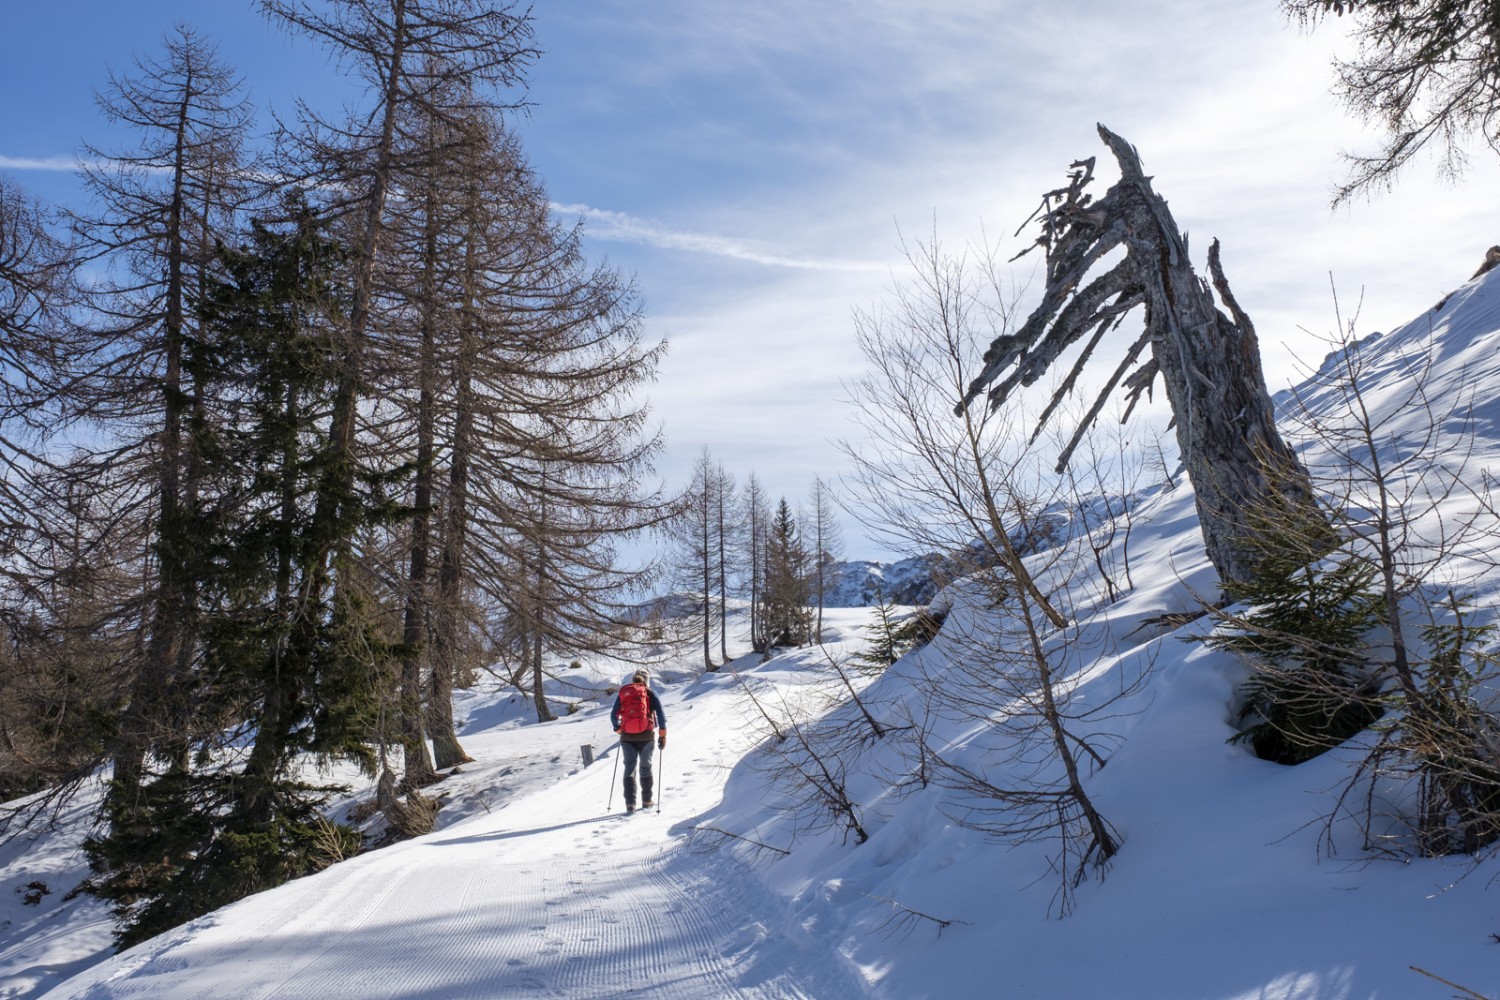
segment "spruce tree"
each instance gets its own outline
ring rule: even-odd
[[[1247,725],[1233,740],[1249,743],[1260,758],[1292,765],[1318,756],[1370,725],[1380,714],[1378,686],[1365,637],[1383,621],[1383,610],[1375,583],[1376,569],[1366,560],[1342,551],[1321,560],[1299,565],[1289,555],[1268,556],[1259,575],[1249,581],[1226,585],[1226,597],[1248,606],[1242,613],[1222,613],[1228,626],[1207,638],[1211,646],[1241,655],[1252,665],[1252,675],[1242,688],[1241,721]],[[1296,523],[1282,523],[1279,538],[1298,535]],[[1314,530],[1321,530],[1322,521],[1313,521]]]
[[[796,520],[786,500],[781,498],[770,527],[766,559],[765,635],[768,646],[802,645],[809,640],[812,621],[809,609],[809,599],[811,595],[811,559],[800,537]]]
[[[1422,629],[1422,636],[1429,653],[1420,702],[1382,728],[1392,756],[1400,758],[1400,766],[1418,774],[1420,807],[1417,826],[1421,849],[1426,854],[1474,853],[1500,839],[1500,760],[1494,744],[1496,717],[1490,692],[1500,675],[1500,659],[1494,653],[1494,641],[1500,629],[1493,623],[1479,623],[1467,601],[1450,591],[1445,601],[1433,610],[1445,616]]]
[[[901,637],[902,627],[896,618],[896,604],[884,594],[883,588],[877,580],[872,622],[867,628],[869,643],[868,648],[856,657],[862,669],[871,673],[878,673],[896,662],[904,652],[905,644]]]

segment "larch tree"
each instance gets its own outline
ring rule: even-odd
[[[0,356],[11,374],[0,387],[6,407],[2,414],[8,419],[34,412],[41,400],[57,398],[61,364],[68,350],[66,314],[78,294],[74,283],[77,260],[74,250],[53,228],[47,210],[10,179],[0,175]]]
[[[554,221],[545,192],[509,134],[494,127],[462,172],[468,185],[456,192],[458,263],[449,307],[454,312],[437,349],[441,383],[453,388],[439,395],[438,437],[449,464],[442,527],[438,604],[444,617],[481,595],[513,639],[541,719],[550,715],[542,688],[547,650],[589,651],[620,648],[628,598],[651,573],[651,566],[628,566],[620,556],[621,540],[668,516],[664,501],[650,486],[651,463],[661,443],[638,392],[652,380],[664,347],[644,342],[634,288],[613,269],[589,266],[582,256],[581,231]],[[451,635],[432,642],[434,652],[458,647],[460,636]]]
[[[71,363],[88,348],[87,335],[71,322],[70,310],[79,298],[76,250],[58,233],[51,214],[8,178],[0,177],[0,363],[8,375],[0,384],[0,469],[0,522],[13,531],[24,533],[38,502],[21,487],[35,482],[48,463],[35,461],[60,425],[68,422],[66,386],[77,374]]]
[[[1067,480],[1050,481],[1023,435],[1027,416],[1017,408],[966,407],[953,419],[951,402],[972,384],[982,346],[1008,330],[1016,293],[1001,283],[993,254],[947,253],[936,240],[904,248],[911,272],[886,305],[855,314],[866,373],[847,387],[865,433],[860,444],[840,444],[852,464],[845,481],[853,510],[873,532],[913,554],[944,553],[945,621],[926,634],[954,669],[923,687],[927,703],[913,714],[915,741],[907,746],[914,771],[959,793],[953,819],[1009,843],[1051,840],[1061,846],[1052,861],[1065,911],[1082,876],[1106,866],[1122,839],[1089,798],[1086,780],[1117,739],[1101,726],[1141,678],[1129,678],[1113,696],[1095,702],[1077,698],[1077,678],[1093,657],[1077,640],[1103,603],[1087,547],[1064,544],[1037,548],[1028,543],[1051,532],[1053,514],[1071,501]],[[929,739],[927,718],[972,720],[976,741],[963,752]],[[904,646],[885,605],[877,611],[876,667],[897,659]]]
[[[376,392],[390,415],[380,423],[380,445],[405,458],[411,470],[409,482],[402,484],[409,512],[400,546],[406,565],[387,568],[386,576],[404,579],[401,665],[397,679],[396,709],[404,760],[403,785],[420,788],[438,779],[434,753],[457,764],[466,758],[442,715],[423,700],[439,686],[427,683],[436,610],[433,582],[434,526],[440,496],[436,455],[440,368],[439,341],[455,336],[464,253],[462,212],[468,172],[489,150],[483,115],[452,121],[419,106],[406,110],[398,136],[415,149],[402,149],[402,159],[421,164],[417,171],[398,171],[393,187],[403,208],[389,222],[388,246],[374,277],[381,299],[390,303],[380,329],[371,336],[383,363],[375,367]],[[433,739],[433,755],[428,752],[429,721],[445,732]],[[466,82],[454,79],[442,84],[449,91],[462,92]],[[465,100],[456,92],[441,103],[458,106]]]
[[[353,256],[349,308],[342,352],[340,384],[328,433],[333,451],[313,515],[321,548],[314,562],[320,571],[308,579],[309,596],[333,586],[337,615],[348,618],[356,598],[348,588],[363,572],[353,564],[356,549],[345,509],[360,504],[361,484],[379,481],[392,471],[362,447],[358,432],[362,404],[368,400],[372,377],[371,338],[376,334],[377,268],[387,247],[393,196],[401,181],[435,165],[434,150],[421,136],[434,120],[456,123],[475,114],[497,115],[517,102],[507,96],[533,57],[529,13],[482,0],[334,0],[318,10],[296,0],[261,0],[260,8],[274,22],[319,41],[365,85],[369,107],[332,123],[304,104],[299,106],[300,128],[283,132],[281,146],[284,172],[334,193],[328,210],[344,224]],[[422,779],[432,769],[424,751],[407,738],[414,778]],[[410,710],[404,716],[408,736],[418,723]],[[394,780],[385,775],[381,787],[390,788]]]
[[[1349,154],[1350,177],[1336,189],[1335,206],[1357,195],[1392,186],[1399,172],[1417,155],[1435,144],[1440,150],[1439,170],[1448,179],[1458,179],[1467,164],[1466,143],[1475,138],[1500,152],[1500,15],[1493,0],[1280,0],[1283,11],[1300,24],[1312,27],[1332,15],[1349,18],[1357,48],[1355,58],[1335,60],[1335,94],[1357,118],[1384,128],[1382,147],[1375,154]]]
[[[743,588],[749,599],[750,621],[750,641],[752,649],[759,651],[765,649],[764,632],[764,615],[766,568],[766,552],[771,514],[768,495],[758,477],[753,472],[748,475],[742,494],[739,520],[742,526],[743,561]]]
[[[8,516],[6,554],[10,565],[0,622],[6,642],[0,658],[0,797],[8,800],[37,791],[22,810],[0,810],[0,834],[18,817],[23,823],[43,816],[97,770],[110,751],[112,724],[129,695],[130,683],[119,667],[139,659],[134,618],[120,620],[140,595],[139,537],[132,531],[117,531],[109,493],[97,493],[90,487],[99,481],[92,471],[81,472],[66,458],[50,471],[10,462],[9,494],[33,502],[29,517]],[[74,456],[81,464],[90,465],[86,456]]]
[[[767,543],[765,589],[765,622],[767,650],[774,646],[801,645],[808,641],[810,629],[809,603],[812,576],[811,557],[800,534],[796,518],[786,500],[781,498],[772,519]]]
[[[731,568],[731,554],[734,550],[733,537],[739,526],[733,515],[737,506],[737,490],[734,478],[720,461],[715,471],[712,487],[712,495],[715,551],[713,557],[719,609],[720,660],[726,663],[731,659],[727,647],[729,598],[730,590],[728,581]]]
[[[438,517],[438,567],[429,638],[429,725],[436,767],[447,769],[469,759],[457,739],[452,712],[452,693],[459,678],[469,676],[468,655],[472,646],[468,595],[472,581],[470,484],[475,442],[475,365],[482,338],[476,299],[488,221],[484,182],[479,174],[470,176],[460,191],[458,221],[462,254],[456,265],[457,303],[442,353],[434,358],[451,388],[444,408],[448,417],[439,433],[448,458],[446,472],[442,478],[443,498]]]
[[[503,366],[514,341],[505,334],[509,290],[528,266],[534,237],[544,230],[536,187],[514,141],[493,115],[472,115],[453,123],[429,118],[423,136],[445,135],[449,157],[413,175],[401,240],[410,261],[396,261],[394,271],[408,281],[420,329],[420,346],[408,347],[394,374],[401,393],[411,396],[410,371],[422,371],[414,414],[416,472],[408,608],[421,607],[426,630],[408,629],[409,644],[420,642],[428,672],[426,716],[437,768],[447,768],[467,759],[454,733],[450,699],[457,680],[471,675],[478,614],[474,601],[476,580],[498,580],[509,572],[507,585],[491,587],[511,605],[511,626],[533,619],[521,566],[541,559],[545,553],[524,550],[488,519],[490,493],[473,488],[473,470],[489,453],[483,433],[499,433],[498,447],[514,441],[505,424],[475,423],[508,405],[484,389],[491,366]],[[419,581],[418,554],[426,518],[435,521],[436,577],[430,590]],[[502,483],[485,481],[510,504],[520,502]],[[476,517],[494,530],[476,529]],[[476,536],[493,540],[476,546]]]
[[[115,743],[113,809],[118,820],[127,820],[150,755],[163,752],[180,768],[193,719],[192,670],[197,651],[197,557],[186,536],[200,493],[201,457],[194,453],[187,425],[203,419],[204,394],[185,371],[185,353],[202,336],[196,310],[214,270],[216,245],[228,241],[238,212],[249,196],[241,155],[251,114],[234,73],[219,61],[214,46],[187,27],[180,27],[166,38],[162,57],[138,59],[130,75],[111,74],[97,101],[107,120],[128,127],[136,144],[115,152],[90,146],[84,173],[93,208],[74,217],[82,256],[105,266],[107,278],[92,288],[87,321],[90,344],[71,392],[71,404],[109,432],[93,466],[124,492],[113,501],[123,509],[138,510],[146,554],[145,643]]]
[[[129,646],[115,630],[98,627],[140,593],[133,573],[114,573],[132,559],[104,546],[110,510],[65,458],[49,454],[59,428],[67,425],[65,385],[81,344],[68,312],[77,299],[74,249],[59,234],[48,211],[7,178],[0,178],[0,361],[8,375],[0,386],[0,534],[7,566],[0,623],[7,640],[0,662],[0,800],[78,780],[92,772],[103,751],[102,726],[122,698],[116,666]]]
[[[706,671],[718,670],[712,654],[714,584],[716,580],[715,561],[716,554],[714,489],[716,477],[715,466],[706,446],[695,461],[689,483],[679,501],[680,515],[673,523],[672,531],[676,550],[674,569],[680,583],[697,594],[696,618],[701,638],[704,667]]]
[[[212,47],[186,27],[169,36],[164,55],[109,80],[99,103],[135,143],[122,152],[87,148],[91,210],[73,215],[74,239],[57,239],[44,213],[0,177],[0,459],[0,547],[9,567],[0,612],[0,787],[29,791],[40,781],[87,774],[112,757],[116,777],[89,844],[90,891],[114,903],[126,945],[243,896],[317,869],[358,848],[358,834],[321,816],[324,793],[297,774],[307,759],[349,759],[378,778],[377,799],[396,833],[419,833],[437,808],[417,787],[466,758],[453,728],[452,693],[503,627],[519,634],[539,717],[547,717],[553,653],[627,650],[638,628],[630,604],[656,572],[624,558],[625,541],[678,513],[651,481],[661,441],[644,398],[666,346],[645,340],[636,288],[618,272],[584,259],[581,223],[560,222],[506,122],[534,52],[528,8],[483,0],[258,0],[271,22],[319,42],[365,89],[361,105],[334,119],[305,106],[275,134],[275,159],[251,166],[242,152],[252,113]],[[728,591],[730,540],[719,540],[718,590]],[[727,487],[714,512],[722,525],[735,508]],[[20,753],[42,761],[24,774],[9,765]],[[85,296],[72,277],[83,265],[94,271]]]

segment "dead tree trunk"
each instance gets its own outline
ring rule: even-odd
[[[1146,326],[1109,377],[1058,459],[1060,472],[1116,387],[1124,386],[1128,414],[1160,373],[1172,411],[1180,454],[1193,484],[1207,552],[1223,583],[1248,582],[1269,554],[1265,530],[1252,527],[1278,511],[1301,517],[1319,517],[1305,469],[1279,435],[1264,380],[1254,327],[1233,297],[1220,265],[1216,240],[1207,258],[1214,285],[1230,315],[1217,308],[1209,283],[1193,272],[1186,243],[1162,198],[1153,191],[1134,148],[1100,124],[1098,132],[1120,164],[1122,178],[1097,202],[1083,190],[1093,177],[1094,157],[1073,163],[1069,186],[1045,195],[1040,211],[1042,233],[1036,243],[1046,254],[1047,280],[1041,303],[1018,331],[996,338],[984,356],[985,367],[966,392],[960,410],[986,391],[990,407],[1000,407],[1018,387],[1034,384],[1076,341],[1085,340],[1081,353],[1042,414],[1032,441],[1073,386],[1099,343],[1135,307],[1144,306]],[[1102,275],[1090,276],[1098,261],[1120,246],[1126,256]]]

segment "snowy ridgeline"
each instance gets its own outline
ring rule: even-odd
[[[868,607],[876,604],[881,594],[888,601],[901,605],[913,606],[928,604],[936,592],[932,569],[937,557],[928,556],[908,558],[892,563],[863,560],[837,562],[831,567],[832,585],[824,595],[827,607],[844,608]]]
[[[940,580],[951,580],[974,570],[985,561],[993,547],[976,543],[970,552],[951,556],[935,554],[912,557],[893,562],[854,560],[834,563],[831,568],[832,583],[825,595],[825,607],[853,608],[874,606],[882,598],[901,607],[929,605],[940,588]],[[1039,515],[1032,537],[1014,536],[1010,541],[1021,554],[1033,554],[1064,543],[1082,531],[1091,531],[1127,509],[1133,509],[1158,491],[1154,489],[1123,496],[1085,496],[1073,502],[1052,504]]]

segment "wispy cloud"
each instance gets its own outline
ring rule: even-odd
[[[866,261],[852,261],[818,257],[797,257],[776,253],[750,241],[709,234],[679,231],[623,213],[580,204],[551,203],[554,212],[583,217],[589,224],[589,236],[601,240],[641,244],[660,248],[727,257],[768,266],[817,271],[871,272],[888,270],[888,264]]]
[[[42,157],[17,157],[0,155],[0,168],[21,171],[60,172],[75,172],[87,170],[114,172],[158,174],[171,173],[170,166],[164,163],[155,165],[125,160],[116,161],[105,158],[89,158],[65,154]]]
[[[865,272],[885,271],[889,265],[876,262],[852,261],[818,257],[799,257],[780,254],[749,241],[709,234],[679,231],[623,213],[580,204],[552,203],[551,208],[558,213],[580,216],[589,222],[589,233],[594,239],[631,243],[732,258],[767,266],[816,271]],[[0,155],[0,170],[73,172],[89,164],[75,156],[22,157]]]
[[[39,157],[17,157],[0,155],[0,169],[40,171],[52,171],[73,172],[83,165],[77,157],[70,155]]]

